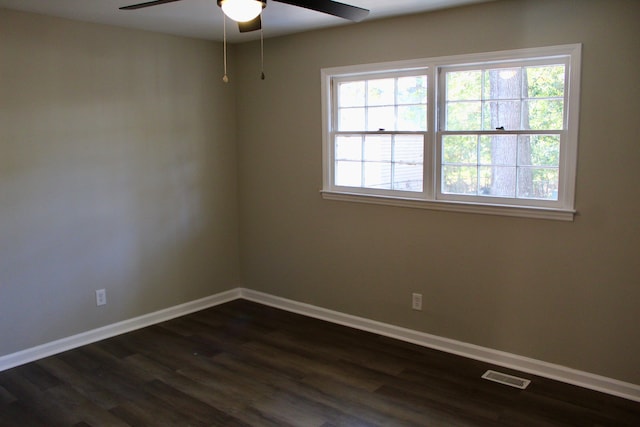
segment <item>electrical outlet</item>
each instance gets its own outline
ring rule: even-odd
[[[96,305],[99,306],[106,305],[107,303],[106,294],[106,290],[104,289],[100,289],[95,291],[96,293]]]
[[[422,309],[422,294],[417,293],[413,293],[412,296],[412,309],[421,311]]]

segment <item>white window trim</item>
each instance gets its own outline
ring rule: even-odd
[[[437,210],[569,221],[573,221],[576,212],[574,208],[577,157],[581,50],[581,44],[564,45],[422,59],[326,68],[321,70],[323,185],[321,192],[323,199]],[[478,201],[438,200],[437,175],[440,165],[437,161],[436,133],[438,129],[437,107],[438,71],[441,67],[461,65],[485,64],[489,62],[514,62],[538,58],[548,58],[569,56],[567,76],[567,101],[565,106],[567,115],[566,142],[561,148],[560,180],[559,185],[562,191],[556,206],[550,207],[544,205],[532,206],[501,204],[499,199],[491,199],[493,203],[483,203]],[[422,193],[409,194],[372,192],[364,188],[351,189],[333,186],[333,154],[331,137],[332,133],[331,79],[336,77],[345,78],[357,75],[373,75],[408,69],[427,69],[428,97],[427,103],[428,127],[425,137],[425,165],[424,188]]]

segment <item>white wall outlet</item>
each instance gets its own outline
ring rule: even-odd
[[[412,309],[415,310],[422,310],[422,294],[417,293],[413,293],[412,296]]]
[[[100,289],[95,291],[96,293],[96,305],[99,306],[106,305],[107,303],[106,294],[106,290],[104,289]]]

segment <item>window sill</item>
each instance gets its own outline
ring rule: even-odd
[[[399,198],[387,196],[358,194],[329,191],[321,191],[323,199],[330,200],[393,206],[455,212],[506,216],[565,221],[574,221],[575,210],[566,210],[532,207],[527,207],[504,205],[486,205],[474,203],[467,203],[447,201],[434,201],[430,200]]]

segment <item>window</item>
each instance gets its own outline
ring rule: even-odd
[[[327,69],[322,70],[323,95],[324,167],[323,194],[325,198],[438,209],[571,220],[573,215],[577,139],[580,45],[563,46]]]
[[[424,139],[427,123],[427,77],[424,72],[414,71],[407,73],[394,73],[355,80],[347,78],[334,80],[335,117],[336,125],[333,138],[334,158],[334,182],[336,186],[365,188],[398,192],[423,192],[423,169]]]

